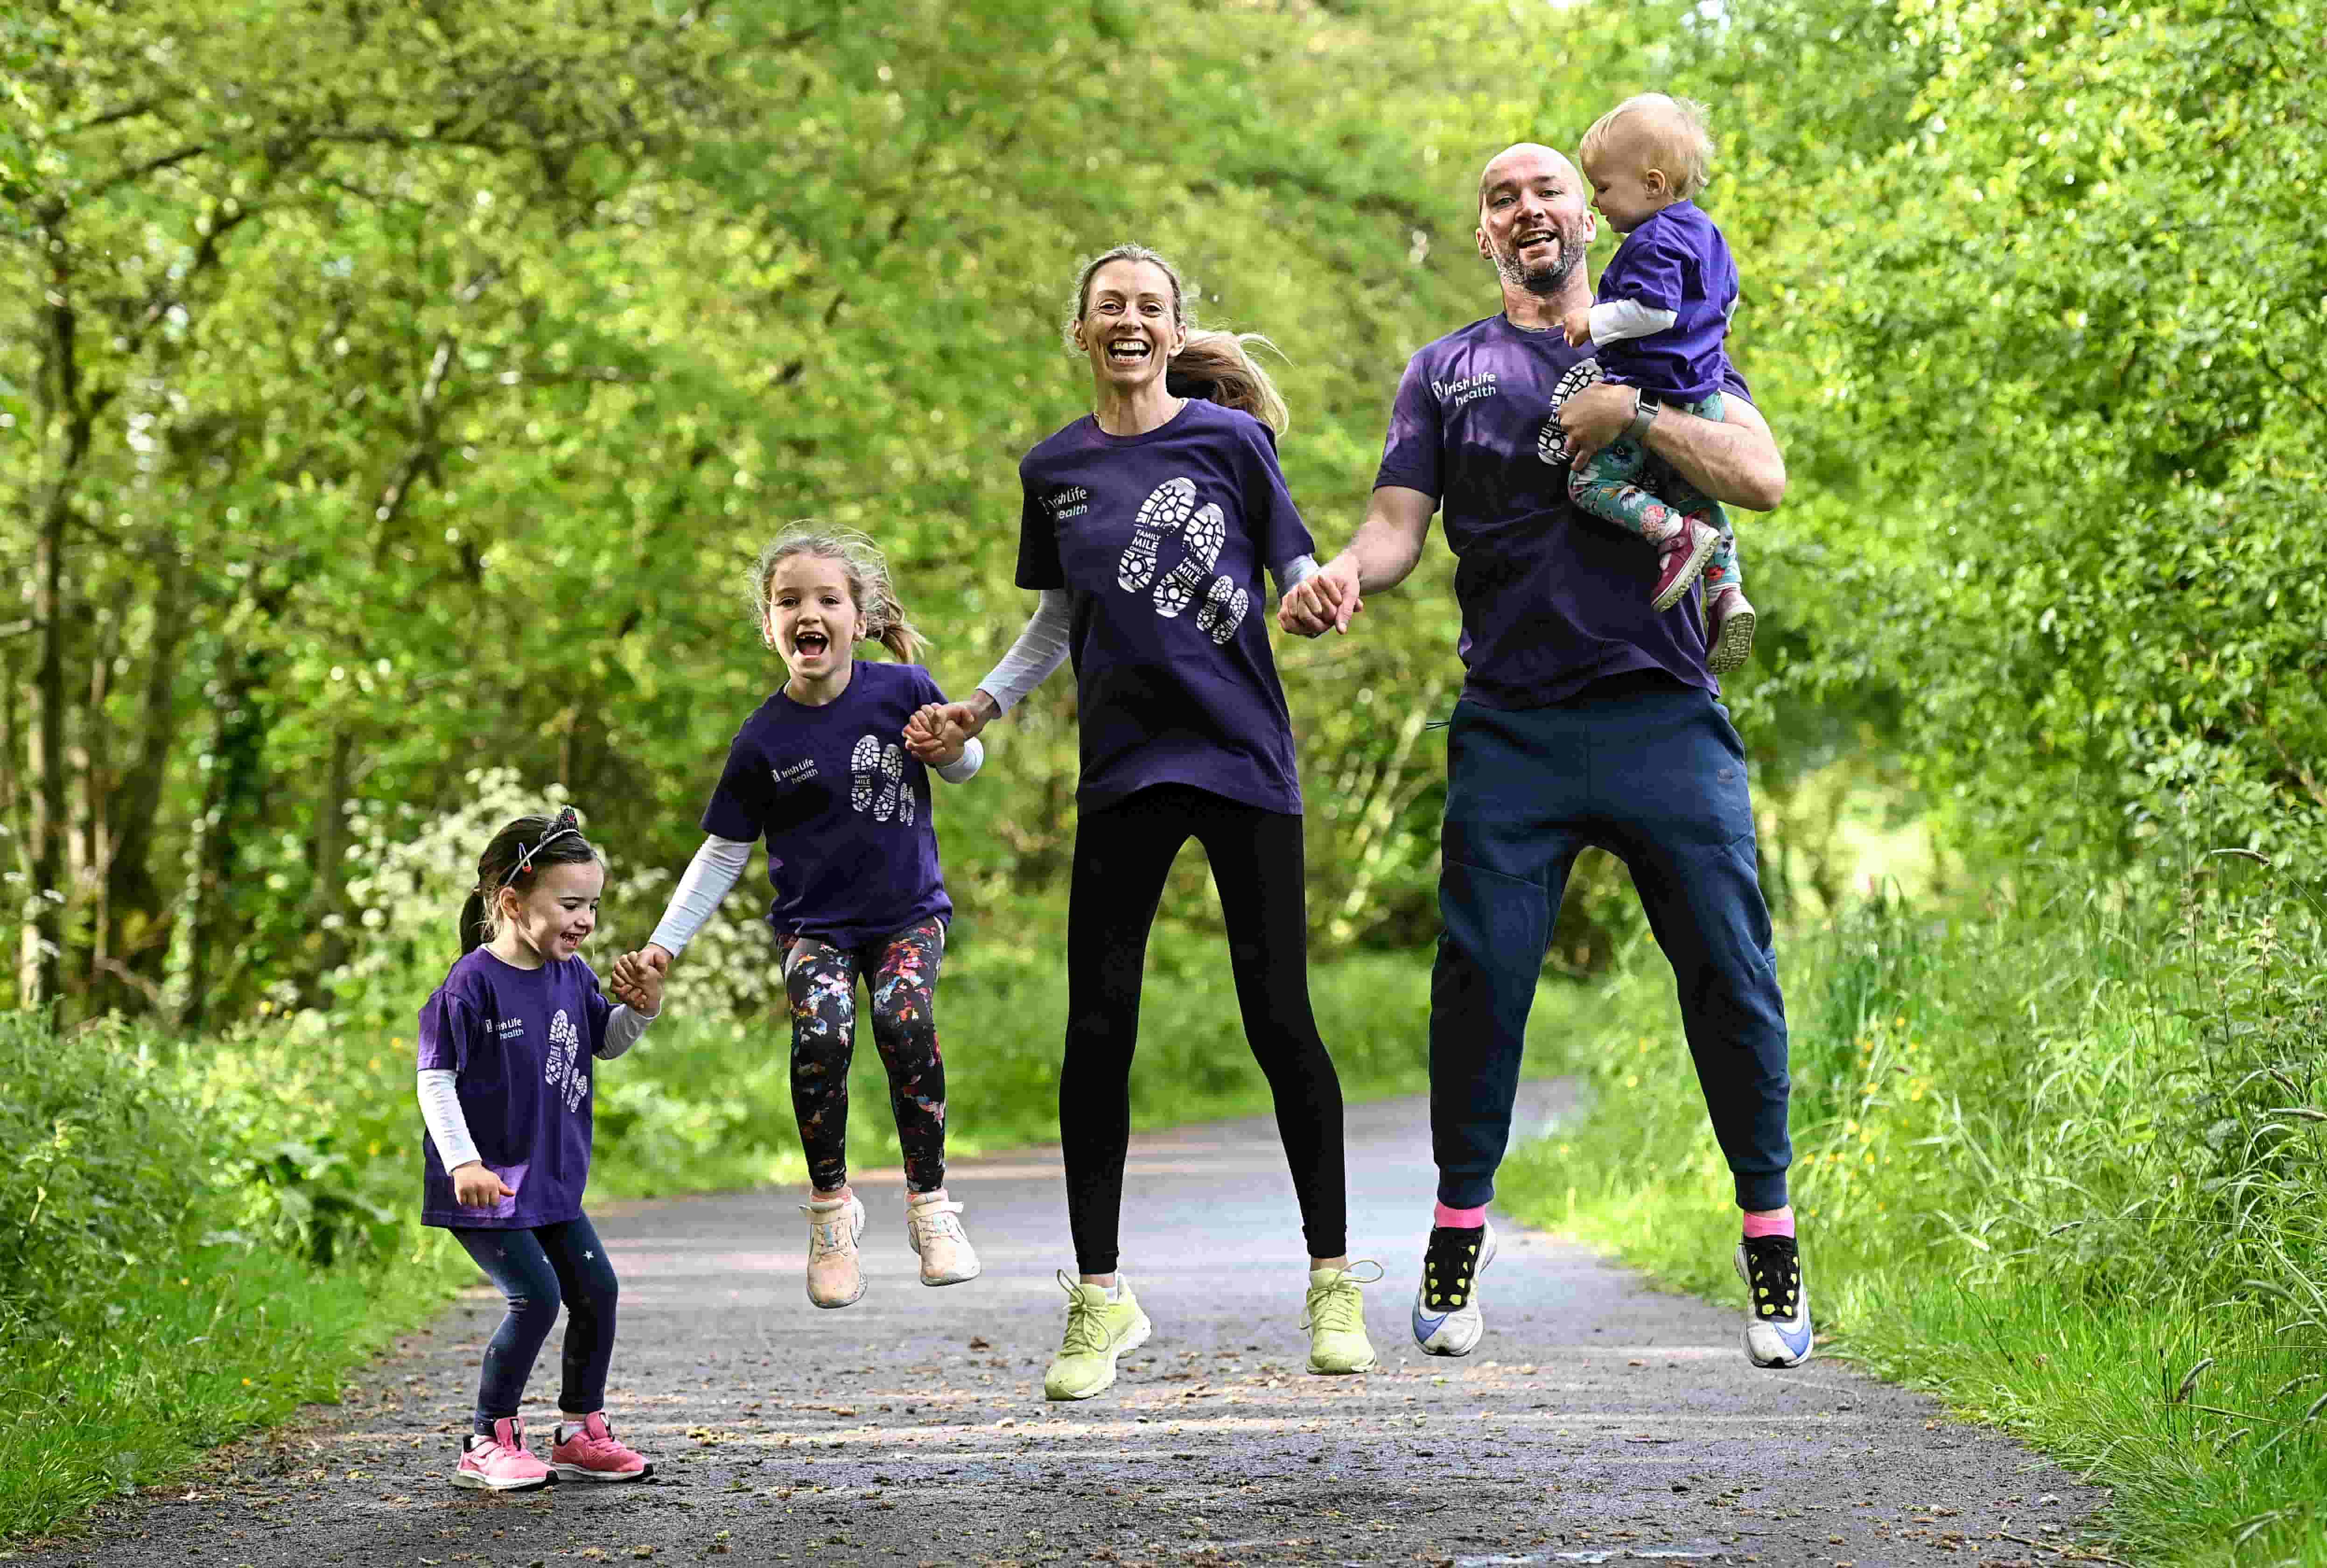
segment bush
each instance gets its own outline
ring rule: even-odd
[[[42,1012],[0,1013],[0,1347],[54,1321],[58,1308],[77,1299],[110,1298],[117,1279],[181,1243],[210,1197],[210,1172],[195,1119],[165,1048],[147,1031],[103,1023],[59,1034]]]

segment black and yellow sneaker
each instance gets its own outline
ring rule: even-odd
[[[1748,1358],[1758,1367],[1780,1368],[1799,1366],[1811,1357],[1814,1340],[1807,1293],[1795,1237],[1773,1236],[1741,1239],[1734,1259],[1735,1270],[1749,1290],[1749,1312],[1743,1337]]]
[[[1477,1346],[1484,1328],[1477,1299],[1477,1278],[1495,1256],[1496,1237],[1491,1224],[1473,1228],[1434,1227],[1426,1246],[1422,1279],[1412,1313],[1412,1330],[1416,1341],[1425,1353],[1442,1356],[1466,1356]]]

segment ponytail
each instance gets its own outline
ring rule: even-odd
[[[463,957],[493,938],[497,931],[499,894],[505,889],[522,893],[529,887],[542,866],[597,861],[598,854],[583,835],[575,810],[568,805],[553,817],[525,816],[505,825],[494,836],[478,861],[477,880],[463,903],[455,944]]]
[[[1283,355],[1270,340],[1257,332],[1239,333],[1221,329],[1190,331],[1167,372],[1166,390],[1175,396],[1203,399],[1245,413],[1270,426],[1280,436],[1290,427],[1289,408],[1266,371],[1254,358],[1250,350],[1257,346]]]
[[[764,631],[768,624],[771,601],[770,583],[780,563],[799,554],[837,562],[842,565],[859,619],[862,635],[878,641],[900,662],[917,663],[930,640],[908,621],[881,551],[868,536],[849,528],[820,528],[808,522],[790,527],[760,553],[753,566],[750,587],[756,624]]]

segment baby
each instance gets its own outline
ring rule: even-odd
[[[1592,345],[1606,379],[1633,387],[1645,408],[1668,403],[1706,419],[1722,418],[1722,387],[1732,373],[1722,344],[1738,298],[1738,275],[1724,236],[1691,198],[1706,185],[1713,150],[1705,106],[1658,93],[1631,98],[1596,120],[1581,140],[1577,156],[1599,211],[1625,239],[1600,277],[1594,305],[1568,313],[1564,325],[1571,346]],[[1708,670],[1720,675],[1742,666],[1750,655],[1756,617],[1744,594],[1731,527],[1719,505],[1673,473],[1661,478],[1662,497],[1640,488],[1648,453],[1643,442],[1626,439],[1612,443],[1570,473],[1570,499],[1586,510],[1638,535],[1659,551],[1653,606],[1667,611],[1703,575]]]

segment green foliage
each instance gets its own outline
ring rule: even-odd
[[[151,1034],[103,1025],[60,1035],[39,1013],[0,1014],[0,1349],[42,1328],[64,1302],[109,1296],[114,1280],[175,1253],[208,1195],[200,1131],[180,1083]]]
[[[1995,6],[1967,0],[1914,0],[1870,9],[1829,0],[1750,0],[1724,9],[1683,55],[1731,138],[1715,203],[1742,243],[1750,296],[1739,319],[1794,467],[1799,499],[1774,524],[1788,553],[1823,565],[1825,580],[1783,602],[1806,635],[1780,649],[1782,689],[1848,701],[1869,687],[1894,693],[1898,744],[1922,787],[1993,843],[2116,863],[2157,835],[2314,855],[2327,838],[2327,548],[2310,515],[2327,453],[2327,413],[2305,350],[2327,329],[2327,245],[2322,244],[2317,173],[2327,142],[2310,100],[2317,8],[2231,4]]]
[[[1786,954],[1794,1009],[1794,1191],[1821,1330],[1881,1369],[1931,1385],[1964,1410],[2017,1426],[2117,1488],[2116,1530],[2162,1561],[2279,1562],[2321,1529],[2314,1501],[2327,1486],[2327,1426],[2318,1415],[2317,1356],[2327,1337],[2327,910],[2298,880],[2267,877],[2237,856],[2205,855],[2190,873],[2179,910],[2103,891],[1995,888],[1986,904],[1869,905]],[[1701,1097],[1680,1051],[1665,977],[1641,972],[1617,985],[1603,1034],[1579,1038],[1569,1059],[1594,1090],[1590,1118],[1516,1161],[1510,1192],[1521,1213],[1559,1220],[1720,1300],[1734,1294],[1726,1260],[1734,1224],[1728,1177],[1705,1126]]]

